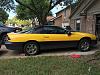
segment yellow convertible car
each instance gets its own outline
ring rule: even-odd
[[[47,49],[53,49],[62,48],[75,47],[79,48],[77,49],[81,51],[86,51],[90,50],[91,46],[93,46],[97,44],[97,39],[95,35],[87,33],[78,32],[66,30],[60,27],[56,26],[41,26],[37,27],[33,29],[28,30],[20,32],[21,33],[9,33],[6,41],[5,44],[8,49],[15,50],[24,50],[25,54],[28,55],[34,55],[38,54],[40,50]]]

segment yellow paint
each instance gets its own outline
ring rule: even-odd
[[[34,40],[39,42],[46,41],[74,41],[79,40],[84,37],[88,37],[92,39],[90,40],[96,40],[96,36],[92,34],[79,32],[72,32],[72,35],[68,36],[68,34],[19,34],[9,33],[8,35],[10,39],[9,42],[26,42],[30,40]]]

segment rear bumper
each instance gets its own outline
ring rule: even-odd
[[[7,49],[14,50],[23,50],[23,44],[25,43],[19,42],[6,42],[5,45]]]

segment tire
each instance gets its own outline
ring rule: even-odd
[[[82,39],[82,41],[81,39],[78,46],[78,50],[82,51],[83,52],[89,51],[90,49],[90,40],[86,39]]]
[[[26,56],[28,56],[37,55],[39,52],[39,45],[35,42],[29,42],[25,44],[24,47],[24,51]]]

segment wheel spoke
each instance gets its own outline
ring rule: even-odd
[[[89,49],[89,43],[85,41],[85,43],[84,41],[81,45],[81,49],[85,51],[85,50]]]
[[[37,46],[34,44],[29,44],[28,46],[27,44],[26,51],[30,54],[35,54],[37,51]]]

